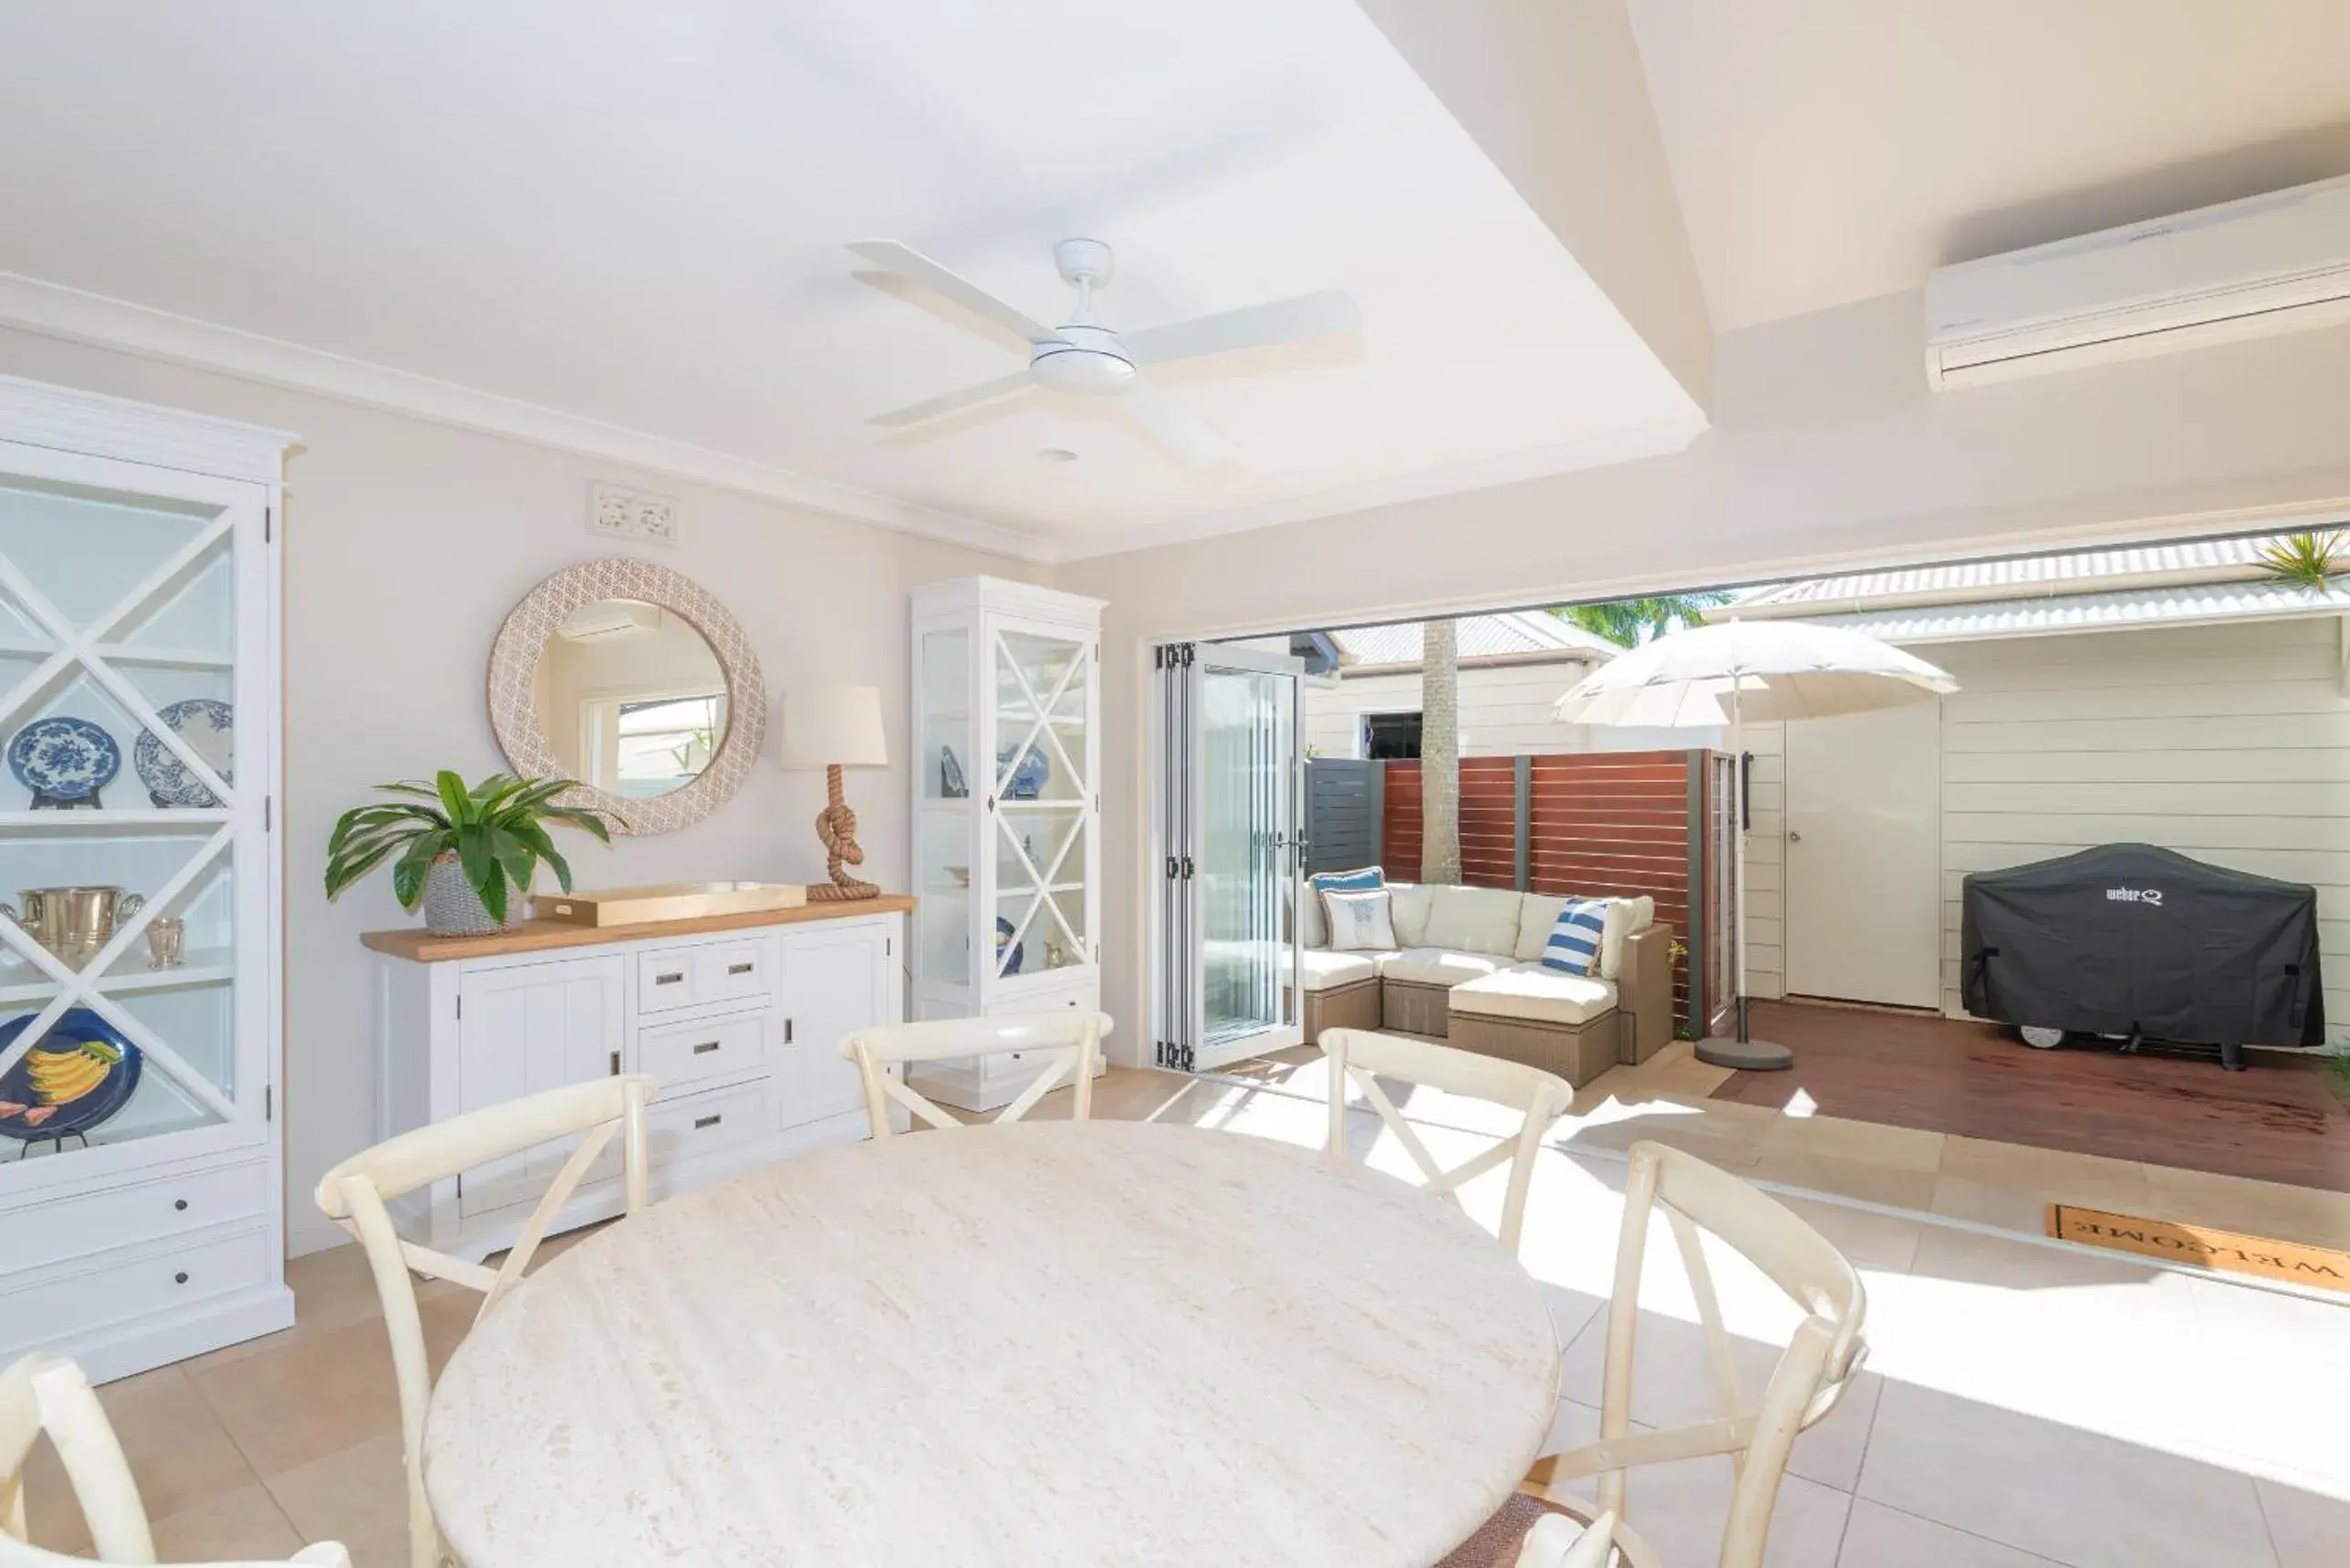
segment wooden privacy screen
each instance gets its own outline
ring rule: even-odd
[[[1464,759],[1461,763],[1462,880],[1471,886],[1524,888],[1541,893],[1653,897],[1659,920],[1669,923],[1684,947],[1691,945],[1692,908],[1702,905],[1709,836],[1691,828],[1708,818],[1704,751],[1647,751]],[[1418,760],[1386,762],[1381,860],[1398,880],[1419,877],[1423,794]],[[1684,952],[1673,970],[1676,1017],[1685,1023],[1690,1015],[1690,968]],[[1525,878],[1519,882],[1518,794],[1521,762],[1526,764]],[[1718,981],[1708,988],[1711,1012],[1724,1001]],[[1727,966],[1725,954],[1707,967],[1718,977]]]

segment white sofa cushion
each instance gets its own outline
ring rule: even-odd
[[[1330,950],[1336,951],[1390,951],[1399,948],[1389,918],[1389,894],[1384,889],[1357,892],[1326,891],[1322,895],[1330,929]]]
[[[1448,994],[1448,1009],[1455,1013],[1575,1025],[1585,1024],[1614,1011],[1617,1002],[1617,986],[1604,979],[1573,975],[1534,965],[1514,965],[1486,976],[1455,985]]]
[[[1513,890],[1443,885],[1436,887],[1424,938],[1427,947],[1482,953],[1507,960],[1515,954],[1523,896]]]
[[[1378,967],[1382,980],[1432,985],[1452,986],[1494,973],[1508,961],[1497,955],[1431,947],[1407,950],[1382,959]]]
[[[1388,886],[1391,896],[1390,917],[1399,947],[1409,948],[1426,945],[1427,930],[1435,888],[1430,885],[1390,882]]]
[[[1514,955],[1521,963],[1538,963],[1545,950],[1550,934],[1567,900],[1563,897],[1529,893],[1522,895],[1522,909]]]
[[[1611,981],[1620,977],[1625,939],[1628,936],[1647,929],[1655,923],[1655,901],[1653,897],[1617,898],[1608,906],[1601,944],[1599,975]]]
[[[1325,950],[1304,949],[1300,963],[1305,992],[1324,992],[1378,978],[1380,960],[1393,955],[1375,952],[1336,952]],[[1285,979],[1288,968],[1284,953],[1284,972]]]

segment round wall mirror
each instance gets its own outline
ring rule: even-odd
[[[552,576],[515,607],[494,645],[489,680],[493,724],[511,765],[520,775],[576,777],[593,803],[613,812],[633,835],[671,832],[705,815],[734,793],[759,753],[765,703],[758,665],[733,618],[697,584],[665,567],[623,558],[586,563]]]

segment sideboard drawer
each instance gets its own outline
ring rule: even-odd
[[[704,999],[697,994],[699,954],[692,949],[671,948],[639,954],[637,959],[637,1013],[643,1016],[694,1005]]]
[[[171,1250],[134,1262],[118,1263],[71,1275],[36,1272],[28,1287],[0,1294],[0,1355],[65,1341],[96,1327],[266,1284],[276,1279],[278,1243],[275,1231],[259,1228]]]
[[[658,1103],[648,1113],[648,1133],[651,1160],[656,1169],[694,1159],[763,1137],[768,1129],[768,1086],[764,1080],[741,1086]]]
[[[99,1251],[140,1244],[231,1220],[257,1216],[265,1211],[270,1177],[266,1162],[198,1170],[172,1179],[143,1181],[78,1197],[56,1197],[0,1214],[0,1253],[6,1272],[39,1268]]]
[[[769,945],[762,941],[743,941],[712,946],[696,953],[698,1001],[707,1002],[763,1000],[771,989]]]
[[[767,1061],[766,1037],[771,1024],[764,1012],[691,1023],[669,1023],[645,1028],[639,1036],[638,1069],[658,1079],[663,1097],[704,1080],[760,1069]]]

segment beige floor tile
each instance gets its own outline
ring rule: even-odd
[[[353,1552],[356,1568],[400,1568],[406,1560],[407,1527],[400,1437],[395,1430],[269,1477],[265,1483],[284,1513],[306,1541],[337,1540]]]
[[[1722,1457],[1639,1468],[1627,1476],[1626,1518],[1667,1564],[1695,1567],[1719,1561],[1720,1541],[1733,1482],[1731,1462]],[[1846,1493],[1791,1474],[1783,1480],[1772,1517],[1763,1568],[1833,1568],[1852,1499]],[[1597,1409],[1576,1401],[1564,1401],[1552,1434],[1555,1449],[1571,1448],[1597,1438]],[[1575,1483],[1574,1490],[1593,1496],[1590,1483]]]
[[[2051,1560],[1885,1507],[1863,1498],[1854,1501],[1835,1568],[2046,1568]]]
[[[2255,1485],[2280,1568],[2338,1568],[2350,1559],[2350,1501],[2342,1496],[2324,1495],[2263,1480]]]
[[[1859,1497],[2080,1568],[2272,1568],[2275,1561],[2251,1479],[2164,1452],[1929,1388],[1890,1381],[1881,1397],[1858,1487]]]
[[[1794,1213],[1815,1229],[1862,1272],[1907,1272],[1915,1258],[1923,1227],[1918,1221],[1834,1202],[1782,1194],[1778,1199]]]
[[[257,1474],[266,1478],[398,1428],[400,1417],[388,1341],[380,1319],[296,1339],[262,1353],[225,1364],[202,1366],[190,1374],[196,1386]],[[463,1293],[433,1297],[421,1305],[436,1366],[463,1337],[477,1307],[477,1298]]]
[[[2159,1166],[2145,1167],[2153,1195],[2147,1217],[2205,1225],[2314,1245],[2350,1250],[2350,1195]]]
[[[1864,1158],[1848,1158],[1774,1145],[1766,1137],[1754,1160],[1739,1173],[1753,1179],[1799,1189],[1819,1192],[1902,1209],[1924,1210],[1930,1205],[1937,1178],[1932,1170],[1903,1168]]]
[[[307,1544],[263,1486],[256,1482],[176,1512],[152,1518],[152,1533],[159,1558],[163,1562],[195,1563],[237,1559],[283,1560]]]
[[[258,1477],[182,1370],[169,1366],[112,1383],[99,1390],[99,1400],[120,1441],[151,1518],[173,1513],[253,1484]],[[43,1442],[28,1456],[26,1484],[29,1526],[36,1542],[58,1552],[79,1552],[88,1546],[88,1530],[51,1446]]]
[[[1819,1116],[1781,1116],[1764,1137],[1765,1150],[1783,1150],[1887,1167],[1897,1170],[1930,1173],[1940,1168],[1945,1139],[1942,1134]]]
[[[2031,1193],[2039,1203],[2060,1201],[2130,1211],[2151,1199],[2146,1167],[2136,1162],[1957,1136],[1947,1137],[1939,1170],[1944,1177],[1993,1188],[2008,1188]]]

